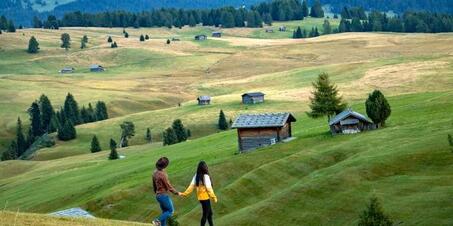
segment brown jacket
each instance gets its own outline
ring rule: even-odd
[[[169,192],[170,192],[174,194],[178,194],[178,193],[174,187],[171,184],[166,173],[162,170],[155,170],[152,177],[154,192],[157,194],[165,194]]]

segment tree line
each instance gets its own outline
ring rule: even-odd
[[[77,135],[75,127],[77,125],[108,119],[107,105],[102,101],[98,101],[94,108],[90,102],[87,107],[83,106],[81,111],[77,102],[72,94],[68,93],[64,103],[60,110],[55,111],[50,99],[46,95],[42,94],[39,99],[32,103],[28,110],[30,125],[26,136],[26,132],[20,117],[17,119],[16,136],[9,146],[8,150],[3,153],[1,160],[10,160],[20,158],[32,145],[36,141],[41,137],[47,134],[56,133],[59,140],[66,141],[75,139]]]

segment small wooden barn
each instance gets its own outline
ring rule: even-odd
[[[246,93],[242,95],[242,103],[245,104],[253,104],[262,103],[264,102],[264,98],[265,94],[261,92],[252,92],[250,93]]]
[[[76,70],[72,67],[65,67],[59,71],[61,74],[72,73]]]
[[[376,129],[376,125],[366,117],[360,113],[356,112],[350,108],[338,114],[330,120],[329,124],[332,135],[341,134],[352,134],[359,133],[364,131]]]
[[[222,33],[219,31],[214,31],[216,32],[212,32],[212,37],[218,37],[218,38],[222,37]]]
[[[195,40],[200,41],[202,41],[207,40],[207,36],[203,34],[201,35],[197,35],[195,36]]]
[[[180,39],[178,38],[173,37],[171,40],[172,41],[180,41]]]
[[[94,64],[90,66],[90,71],[93,72],[102,72],[106,70],[100,65]]]
[[[249,151],[258,148],[268,146],[292,137],[292,130],[291,123],[296,121],[295,117],[290,113],[285,112],[281,113],[252,114],[245,114],[238,116],[231,127],[237,129],[239,150],[243,152]]]
[[[199,105],[210,105],[211,101],[211,97],[209,96],[200,96],[197,98],[198,104]]]
[[[274,30],[269,28],[264,30],[266,31],[264,32],[269,33],[274,33]]]

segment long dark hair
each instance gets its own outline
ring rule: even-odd
[[[198,165],[196,174],[195,181],[196,186],[199,186],[200,184],[200,180],[203,185],[205,184],[204,179],[204,174],[209,175],[209,170],[207,165],[205,161],[200,161]],[[211,179],[211,185],[213,184]]]

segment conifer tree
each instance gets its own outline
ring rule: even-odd
[[[360,215],[360,219],[358,225],[359,226],[392,226],[393,224],[392,220],[384,213],[380,203],[378,202],[377,198],[374,197],[370,199],[370,203],[367,206],[366,210],[361,213]]]
[[[266,13],[264,16],[263,20],[266,25],[271,26],[272,26],[272,21],[273,23],[272,17],[270,13]]]
[[[330,122],[330,117],[334,115],[339,113],[345,109],[346,105],[342,100],[342,96],[339,96],[338,91],[336,85],[331,83],[329,77],[328,73],[321,73],[318,77],[317,81],[313,83],[314,90],[310,99],[310,105],[311,110],[308,114],[310,117],[315,118],[327,116]]]
[[[322,6],[320,0],[315,0],[312,7],[310,12],[310,16],[316,18],[320,18],[324,17],[324,12],[322,8]]]
[[[91,142],[91,146],[90,151],[93,153],[100,152],[102,150],[100,144],[96,135],[94,135]]]
[[[331,34],[332,32],[332,30],[329,20],[325,19],[327,20],[324,20],[323,27],[323,34]]]
[[[74,124],[75,125],[79,125],[81,121],[80,117],[80,113],[78,105],[74,97],[71,93],[68,93],[65,100],[64,105],[64,112],[67,119],[72,121]]]
[[[88,36],[86,35],[85,34],[82,38],[82,42],[87,43],[88,43],[89,39],[88,41]]]
[[[107,107],[105,103],[106,102],[100,101],[99,100],[96,104],[95,109],[95,116],[97,121],[100,121],[105,120],[109,118],[108,113]]]
[[[302,5],[302,12],[304,17],[308,17],[309,15],[309,10],[307,0],[303,0]]]
[[[28,147],[27,142],[24,135],[23,130],[22,123],[20,117],[17,120],[16,136],[16,140],[15,140],[17,147],[17,156],[21,156],[26,150]]]
[[[152,136],[150,128],[147,128],[145,135],[145,139],[148,143],[152,143]]]
[[[135,126],[132,122],[126,121],[120,125],[121,131],[120,148],[129,146],[128,145],[128,140],[134,136],[135,136]]]
[[[109,160],[114,160],[119,159],[119,156],[116,149],[117,149],[117,144],[112,138],[110,141],[110,149],[111,151],[109,155]]]
[[[171,43],[170,39],[167,39],[166,43],[167,45],[171,44]]]
[[[172,127],[168,127],[163,133],[163,142],[164,146],[168,145],[172,145],[178,143],[178,138],[175,132]]]
[[[298,27],[294,33],[293,36],[294,39],[298,39],[303,38],[303,36],[300,26],[298,26]]]
[[[111,48],[117,48],[118,46],[116,42],[114,42],[111,44]]]
[[[125,38],[129,38],[129,36],[128,32],[125,32],[124,35]]]
[[[96,117],[95,112],[90,102],[88,105],[88,107],[87,112],[89,116],[89,121],[87,122],[92,122],[96,121]]]
[[[38,53],[38,52],[40,48],[39,49],[39,44],[35,37],[33,36],[32,36],[29,41],[28,48],[27,52],[31,54],[33,54]]]
[[[107,41],[109,42],[107,43],[112,43],[113,41],[112,37],[110,36],[109,36]]]
[[[192,136],[191,130],[189,129],[187,129],[186,134],[187,132],[187,136],[188,138]]]
[[[228,130],[229,127],[224,113],[223,110],[220,110],[218,122],[218,129],[223,130]]]
[[[88,112],[88,110],[84,107],[86,106],[82,106],[82,109],[80,111],[81,123],[89,123],[90,121],[91,116],[90,115]]]
[[[74,126],[74,125],[70,119],[67,119],[63,125],[64,126],[60,126],[57,131],[57,136],[59,140],[63,141],[67,141],[75,139],[77,135],[76,134],[76,130]]]
[[[61,48],[65,48],[67,51],[70,47],[71,49],[71,42],[70,44],[71,40],[70,35],[67,33],[63,33],[61,36],[61,42],[62,40]]]
[[[145,35],[145,40],[149,40],[150,38],[148,34]]]
[[[42,94],[40,97],[39,102],[41,114],[41,117],[42,127],[45,132],[50,132],[49,128],[51,124],[52,117],[54,116],[55,112],[53,107],[49,99],[46,95]]]
[[[366,101],[365,106],[366,104],[366,110],[367,114],[374,123],[379,127],[381,126],[385,126],[385,122],[387,119],[391,114],[391,109],[389,104],[386,98],[385,97],[379,90],[376,90],[371,93]]]
[[[145,38],[143,34],[141,35],[140,36],[140,41],[143,42],[145,41]]]
[[[450,147],[450,148],[453,153],[453,138],[451,134],[448,134],[448,140]]]
[[[16,29],[13,21],[11,20],[9,20],[8,25],[7,31],[12,33],[16,32]]]
[[[36,101],[32,103],[32,104],[28,111],[28,112],[30,116],[31,127],[30,127],[32,134],[33,137],[38,137],[42,135],[43,134],[43,130],[41,120],[41,114],[39,106],[37,102]]]
[[[6,151],[2,153],[1,160],[1,161],[5,161],[17,159],[19,157],[17,151],[17,145],[15,141],[12,141],[9,147]]]
[[[183,142],[187,140],[187,133],[186,129],[183,124],[181,120],[179,119],[177,119],[173,122],[172,127],[175,133],[177,138],[177,142]]]

